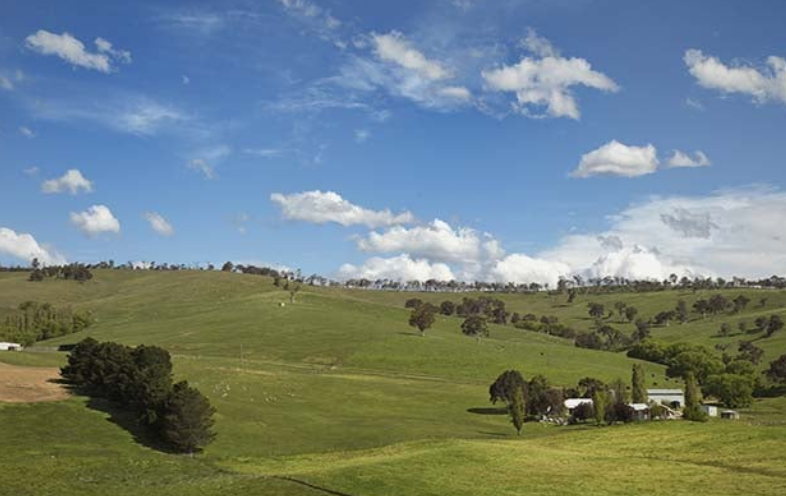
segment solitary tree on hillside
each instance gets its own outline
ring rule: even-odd
[[[619,301],[614,303],[614,306],[617,311],[619,315],[620,320],[623,321],[625,318],[625,314],[627,306],[628,305],[624,302]]]
[[[603,318],[605,314],[605,309],[604,305],[597,303],[591,301],[588,305],[588,314],[597,321]]]
[[[744,310],[750,302],[749,298],[743,295],[738,295],[733,301],[734,309],[734,313],[738,313]]]
[[[228,261],[224,263],[221,269],[221,270],[226,272],[230,272],[234,270],[234,264],[230,261]]]
[[[703,299],[698,299],[693,305],[694,310],[702,315],[702,319],[706,318],[706,314],[710,311],[710,307],[708,301]]]
[[[484,317],[477,315],[473,315],[468,317],[467,317],[461,325],[462,333],[468,336],[475,337],[479,342],[482,337],[487,337],[489,334],[488,326]]]
[[[509,406],[513,397],[514,391],[519,390],[522,392],[525,402],[528,395],[528,385],[521,373],[517,370],[507,370],[501,374],[489,388],[490,403],[496,404],[499,401],[503,401]]]
[[[450,316],[455,313],[456,305],[451,301],[447,300],[440,303],[440,313],[443,315]]]
[[[411,298],[405,301],[405,308],[416,308],[423,304],[422,300],[421,300],[417,298]]]
[[[677,320],[682,324],[688,321],[689,317],[689,311],[686,302],[680,298],[677,303],[675,310],[675,315]]]
[[[648,398],[647,395],[647,391],[645,385],[645,376],[643,366],[640,364],[634,364],[632,370],[632,403],[647,403]]]
[[[639,342],[643,341],[649,338],[650,336],[651,325],[649,321],[646,321],[642,319],[637,319],[635,323],[636,329],[632,335],[633,339]]]
[[[436,309],[431,304],[423,304],[413,309],[409,319],[409,325],[418,328],[422,336],[425,336],[425,331],[434,324],[435,320]]]
[[[625,317],[628,322],[633,322],[635,318],[638,314],[638,309],[632,306],[627,306],[624,311],[625,313]]]

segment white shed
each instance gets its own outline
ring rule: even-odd
[[[0,342],[0,351],[19,351],[23,348],[21,344],[8,342]]]
[[[647,392],[649,401],[658,404],[664,404],[673,408],[682,408],[685,404],[685,399],[683,390],[679,389],[648,389]]]
[[[588,398],[569,398],[564,401],[564,405],[569,415],[572,415],[575,408],[582,404],[586,404],[593,405],[593,400]]]
[[[711,417],[717,417],[718,415],[718,407],[714,405],[702,405],[701,407],[703,412],[708,416]]]

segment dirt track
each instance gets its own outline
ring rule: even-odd
[[[65,398],[68,394],[66,390],[62,385],[54,382],[60,378],[58,368],[24,367],[0,363],[0,402],[22,403],[52,401],[57,401]]]

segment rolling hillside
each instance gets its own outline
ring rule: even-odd
[[[0,454],[0,465],[22,475],[21,482],[3,486],[11,494],[133,494],[123,483],[143,484],[150,494],[326,494],[308,485],[356,495],[437,494],[522,494],[561,494],[549,488],[555,477],[570,472],[588,488],[586,494],[635,493],[679,475],[684,482],[671,487],[672,494],[691,494],[692,484],[713,484],[715,494],[730,494],[739,487],[756,487],[755,494],[780,494],[786,477],[783,471],[786,407],[781,399],[760,400],[740,424],[644,424],[602,429],[526,424],[523,437],[517,440],[506,416],[472,413],[489,405],[487,387],[501,371],[516,367],[528,377],[541,372],[557,385],[571,385],[584,376],[628,380],[633,361],[620,354],[576,348],[565,340],[507,326],[491,326],[491,337],[478,342],[460,334],[458,317],[440,317],[424,338],[409,328],[403,303],[411,294],[304,287],[294,303],[266,277],[214,272],[163,272],[96,271],[96,277],[85,285],[64,281],[26,282],[24,274],[0,274],[0,317],[26,299],[91,309],[98,321],[85,332],[42,343],[43,347],[75,342],[86,336],[129,344],[156,344],[173,353],[176,374],[197,386],[216,405],[218,438],[201,457],[191,459],[155,452],[112,405],[76,397],[60,402],[23,405],[0,403],[0,423],[14,427],[0,432],[0,445],[14,447]],[[500,295],[512,311],[554,315],[578,329],[589,328],[585,304],[591,300],[611,305],[620,298],[638,307],[644,316],[674,305],[678,295],[670,293],[580,296],[573,306],[548,295]],[[769,291],[767,307],[759,310],[754,303],[741,315],[653,329],[656,339],[714,344],[722,339],[713,337],[722,320],[753,319],[757,313],[783,313],[786,294]],[[49,366],[64,362],[62,353],[0,354],[0,360],[20,365]],[[644,362],[649,384],[666,387],[677,383],[665,378],[663,366]],[[784,353],[786,342],[778,335],[757,341],[769,358]],[[653,438],[652,451],[638,453],[642,436]],[[464,295],[416,295],[435,302]],[[716,456],[724,462],[711,466]]]

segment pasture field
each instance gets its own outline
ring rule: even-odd
[[[738,422],[653,422],[601,428],[582,426],[563,427],[528,423],[518,438],[506,417],[488,404],[488,386],[504,369],[517,368],[528,377],[540,372],[556,385],[571,385],[584,376],[628,380],[633,361],[622,354],[579,349],[564,340],[506,326],[491,326],[491,337],[477,342],[460,334],[458,318],[440,316],[424,338],[409,328],[403,302],[414,294],[303,287],[294,304],[268,278],[227,273],[96,271],[94,280],[84,284],[63,281],[27,282],[24,274],[0,274],[0,317],[23,301],[33,300],[90,309],[98,320],[88,331],[39,344],[48,347],[75,342],[86,336],[126,343],[160,345],[172,352],[177,378],[187,379],[209,397],[216,409],[217,440],[194,458],[163,453],[123,413],[104,401],[72,395],[62,401],[42,403],[0,403],[0,469],[13,475],[0,483],[0,495],[79,494],[151,495],[232,494],[383,496],[387,495],[642,494],[786,494],[786,398],[759,399]],[[569,307],[564,298],[545,295],[500,295],[511,310],[552,315],[579,329],[589,329],[585,303],[625,300],[645,316],[675,305],[677,293],[582,295]],[[786,293],[767,291],[767,307],[757,308],[760,291],[750,291],[752,302],[744,314],[653,329],[656,339],[712,344],[733,338],[714,338],[721,321],[784,312]],[[27,367],[53,367],[65,363],[64,353],[25,352],[0,354],[0,362]],[[644,362],[650,386],[670,387],[678,382],[665,379],[663,366]],[[757,341],[770,360],[786,351],[786,342],[779,335]],[[462,294],[415,294],[430,301],[460,300]]]

